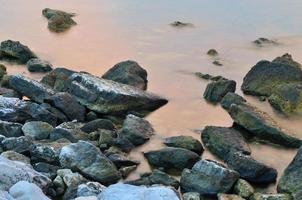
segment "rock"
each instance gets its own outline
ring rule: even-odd
[[[235,92],[236,88],[236,82],[232,80],[217,80],[219,81],[215,81],[208,84],[204,93],[204,95],[203,95],[206,100],[213,103],[217,103],[221,101],[224,96],[229,92]]]
[[[259,99],[259,101],[264,102],[266,101],[266,97],[264,96],[260,96]]]
[[[20,153],[24,153],[29,151],[31,146],[33,143],[31,138],[26,136],[22,136],[18,137],[12,137],[4,139],[1,143],[2,148],[6,151],[9,150],[16,151],[14,152]]]
[[[7,40],[0,43],[0,55],[6,59],[6,58],[15,60],[22,63],[26,63],[29,60],[33,58],[36,58],[36,55],[26,46],[17,41]]]
[[[273,183],[276,181],[277,176],[277,172],[275,169],[257,161],[250,156],[249,155],[245,155],[240,152],[235,152],[237,153],[229,154],[229,155],[228,159],[226,161],[227,165],[232,169],[236,171],[240,174],[240,177],[248,181],[255,183],[260,183],[264,184]]]
[[[290,195],[286,194],[266,194],[256,193],[249,199],[254,200],[290,200],[292,199]]]
[[[119,170],[119,171],[124,179],[128,177],[131,173],[137,169],[137,165],[134,165],[132,166],[121,167]]]
[[[172,27],[182,28],[185,27],[193,27],[193,24],[179,21],[176,21],[170,24]]]
[[[0,120],[0,134],[5,136],[6,137],[16,137],[23,136],[22,129],[22,124],[10,122]]]
[[[96,113],[92,111],[91,111],[87,113],[86,116],[86,121],[90,122],[91,121],[98,119],[98,117]]]
[[[32,183],[30,183],[27,181],[19,181],[19,182],[12,186],[9,190],[9,192],[12,196],[14,198],[17,200],[23,200],[27,199],[34,200],[50,200],[50,198],[48,198],[38,186]]]
[[[53,165],[43,162],[39,162],[34,164],[33,163],[33,168],[38,172],[39,172],[44,175],[53,180],[57,175],[57,170],[61,168],[58,166]]]
[[[219,66],[223,66],[223,64],[218,60],[216,60],[212,62],[214,65]]]
[[[241,197],[237,195],[229,194],[218,194],[218,200],[246,200]]]
[[[152,173],[145,174],[140,178],[136,180],[126,182],[128,183],[126,184],[137,185],[143,185],[147,186],[158,185],[162,185],[174,187],[176,189],[178,189],[179,185],[179,181],[167,174],[159,170],[156,169],[152,171]]]
[[[204,74],[200,72],[196,72],[195,75],[200,78],[202,79],[209,80],[214,76],[208,74]]]
[[[62,32],[67,30],[73,26],[77,24],[72,18],[73,17],[76,15],[73,13],[69,13],[62,11],[52,9],[48,8],[44,8],[42,12],[43,16],[47,18],[48,20],[48,27],[51,31],[56,32]]]
[[[300,147],[295,157],[289,165],[285,170],[279,181],[277,189],[279,193],[288,193],[292,195],[293,196],[293,200],[298,200],[302,198],[302,167],[301,169],[302,161],[302,147]]]
[[[0,95],[4,97],[10,97],[15,98],[13,97],[18,98],[22,98],[22,95],[21,95],[17,92],[11,89],[6,88],[2,87],[0,87]]]
[[[112,131],[116,129],[115,125],[109,120],[107,119],[97,119],[92,121],[91,121],[85,124],[81,129],[83,131],[87,133],[90,133],[98,130],[99,129],[111,130]]]
[[[134,87],[122,84],[112,81],[96,77],[88,74],[82,73],[77,73],[72,75],[69,79],[68,83],[68,92],[76,97],[81,104],[85,106],[91,110],[101,114],[118,114],[130,112],[142,112],[153,111],[160,107],[164,105],[169,101],[163,98],[143,91]]]
[[[234,188],[234,192],[243,198],[249,199],[249,198],[254,192],[254,188],[246,181],[242,179],[239,179],[235,185]]]
[[[112,161],[117,168],[119,168],[123,166],[128,166],[139,165],[140,163],[140,162],[127,157],[126,155],[122,154],[112,154],[108,156],[108,159]]]
[[[60,176],[56,176],[53,181],[53,183],[55,187],[55,189],[57,196],[61,196],[64,192],[66,190],[66,186],[62,177]]]
[[[31,59],[26,63],[28,71],[33,72],[47,72],[52,71],[53,67],[48,61],[42,60],[38,58],[35,58]]]
[[[200,159],[199,155],[193,152],[186,149],[180,148],[169,147],[165,147],[165,148],[159,150],[151,151],[144,153],[144,155],[147,159],[150,165],[154,166],[155,167],[161,167],[165,169],[166,170],[173,169],[178,170],[182,170],[185,168],[191,168],[196,162],[200,160]]]
[[[42,78],[41,83],[42,83],[51,87],[52,88],[57,91],[62,91],[60,92],[66,91],[67,87],[67,85],[66,83],[69,77],[76,72],[65,68],[57,68],[52,71],[48,73]]]
[[[218,52],[214,49],[210,49],[209,51],[208,49],[207,55],[212,56],[217,56],[218,54]]]
[[[4,65],[0,63],[0,80],[2,80],[2,79],[6,74],[7,76],[7,70],[5,66],[6,65]],[[0,60],[1,58],[1,51],[0,53]]]
[[[97,196],[103,191],[107,188],[106,187],[97,182],[87,182],[87,183],[79,185],[77,189],[77,197],[82,197]]]
[[[116,133],[112,131],[103,129],[99,129],[98,134],[99,132],[98,146],[102,149],[107,149],[115,143],[115,141]]]
[[[65,122],[56,127],[50,134],[50,139],[52,140],[56,140],[64,138],[74,143],[80,140],[87,140],[89,139],[89,135],[81,130],[82,125],[77,123],[71,122]]]
[[[50,146],[46,145],[39,144],[35,144],[31,146],[30,151],[31,156],[33,161],[38,162],[46,162],[52,164],[59,164],[58,150]]]
[[[291,148],[297,148],[301,146],[302,142],[301,140],[290,135],[286,133],[286,130],[282,129],[269,115],[248,104],[240,105],[232,104],[228,112],[236,124],[237,124],[249,131],[250,134],[259,138],[259,139]]]
[[[107,158],[93,145],[87,142],[83,141],[79,141],[78,143],[68,145],[62,148],[59,156],[61,165],[81,173],[85,176],[104,184],[108,184],[116,182],[120,179],[120,175],[118,171],[112,162]]]
[[[183,199],[186,200],[200,200],[200,194],[197,192],[188,192],[183,194]]]
[[[147,187],[143,186],[136,186],[120,183],[115,184],[110,186],[101,193],[98,197],[98,199],[107,200],[132,200],[136,199],[143,200],[180,200],[177,193],[173,190],[169,188],[162,186]]]
[[[243,136],[236,130],[232,128],[220,127],[210,126],[206,126],[204,130],[202,131],[202,135],[201,137],[204,144],[210,151],[212,153],[218,157],[223,160],[227,159],[229,154],[232,153],[237,152],[241,152],[244,154],[250,155],[251,151],[249,146],[246,142]]]
[[[125,152],[129,153],[134,147],[135,149],[135,146],[126,138],[118,137],[113,140],[113,145],[118,148]]]
[[[285,115],[300,114],[302,113],[302,83],[300,84],[290,83],[292,84],[282,84],[275,88],[274,92],[272,94],[268,99],[270,104],[277,110],[285,114]]]
[[[72,96],[69,94],[65,92],[59,92],[61,93],[57,93],[50,97],[50,98],[48,101],[49,103],[64,113],[70,120],[74,120],[83,121],[85,120],[86,111],[85,107],[78,103],[76,99]]]
[[[174,137],[165,138],[164,140],[164,144],[170,147],[177,147],[186,149],[194,152],[200,155],[204,150],[200,142],[192,137],[190,136],[176,136]]]
[[[10,160],[15,161],[23,162],[23,163],[31,165],[30,164],[30,158],[27,157],[21,154],[14,151],[6,151],[2,153],[1,152],[1,156]]]
[[[261,38],[263,37],[259,38],[256,40],[252,42],[259,47],[269,46],[272,45],[279,45],[277,44],[279,43],[274,40],[269,39],[265,38]]]
[[[146,120],[144,119],[131,114],[128,114],[123,124],[123,126],[119,133],[119,136],[123,138],[123,137],[127,139],[133,144],[136,146],[144,143],[150,139],[152,135],[156,134],[155,133],[155,130],[153,129],[151,124]]]
[[[49,124],[45,122],[37,121],[30,121],[32,122],[28,122],[23,125],[22,130],[25,136],[29,136],[36,140],[48,139],[50,133],[53,131],[53,127]]]
[[[4,191],[0,191],[0,200],[15,200],[8,192]]]
[[[129,61],[124,61],[117,64],[107,71],[102,77],[102,78],[106,79],[125,84],[133,86],[143,90],[146,90],[148,81],[147,78],[147,71],[140,66],[137,62],[128,60]]]
[[[10,75],[9,81],[10,87],[17,91],[18,92],[34,101],[35,101],[39,103],[43,103],[45,101],[44,100],[48,99],[53,95],[55,94],[53,90],[50,88],[34,80],[28,78],[21,75],[12,75],[11,77]]]
[[[239,177],[239,175],[237,172],[227,168],[221,164],[217,162],[209,160],[201,160],[193,166],[192,170],[186,169],[182,172],[180,183],[181,188],[185,192],[197,192],[203,195],[215,195],[219,193],[225,193],[231,190],[232,187]]]
[[[243,83],[241,87],[244,93],[252,95],[263,96],[270,96],[275,90],[279,85],[290,83],[302,83],[302,72],[301,65],[293,60],[291,55],[285,53],[284,55],[275,59],[271,62],[265,60],[259,62],[248,72],[244,78]]]
[[[228,92],[222,99],[220,103],[221,105],[224,109],[229,110],[229,108],[230,108],[232,104],[242,105],[242,104],[246,103],[246,100],[244,98],[237,94],[232,92]]]
[[[27,181],[35,184],[39,186],[42,190],[46,190],[51,182],[51,180],[39,173],[32,169],[30,166],[20,162],[14,161],[9,160],[1,156],[0,157],[0,178],[1,182],[0,186],[0,190],[6,190],[6,191],[15,184],[20,181]]]

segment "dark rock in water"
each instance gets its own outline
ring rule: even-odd
[[[101,114],[118,114],[130,112],[144,112],[153,111],[160,107],[164,105],[168,102],[166,99],[160,97],[143,91],[134,87],[118,83],[113,81],[100,78],[88,74],[82,73],[78,73],[72,75],[69,79],[68,92],[76,97],[81,104],[87,106],[89,109]]]
[[[53,67],[48,61],[42,60],[38,58],[33,58],[28,61],[26,65],[27,65],[27,67],[28,71],[33,72],[47,72],[52,71]]]
[[[244,93],[253,95],[262,96],[270,96],[275,90],[279,85],[290,83],[302,83],[302,72],[301,65],[293,60],[291,55],[285,53],[284,55],[275,59],[271,62],[265,60],[259,62],[248,72],[244,78],[243,83],[241,87]]]
[[[11,122],[16,122],[23,123],[28,120],[41,121],[47,122],[51,124],[52,125],[56,125],[57,120],[56,117],[44,108],[38,104],[32,102],[26,101],[21,100],[16,98],[12,98],[4,97],[0,96],[0,120],[5,120]]]
[[[279,43],[274,40],[269,39],[265,38],[259,38],[256,40],[252,42],[259,47],[267,46],[272,45],[279,45],[277,44]]]
[[[26,63],[29,60],[33,58],[36,58],[36,55],[26,46],[17,41],[7,40],[0,43],[0,55],[1,53],[0,59],[1,57],[2,56],[5,60],[6,58],[10,59],[15,60],[22,63]]]
[[[259,138],[259,139],[291,148],[298,148],[301,146],[302,142],[301,140],[290,135],[286,133],[286,131],[278,126],[276,122],[266,113],[261,111],[254,107],[248,104],[240,105],[232,104],[228,112],[234,121],[235,123],[248,130],[250,134]]]
[[[251,196],[250,200],[292,200],[292,197],[288,194],[266,194],[256,193],[252,196]],[[294,200],[296,200],[295,198]]]
[[[219,66],[223,66],[223,64],[218,60],[216,60],[212,62],[214,65]]]
[[[61,165],[64,167],[66,167],[78,172],[91,179],[99,182],[103,184],[111,184],[117,182],[121,177],[118,171],[114,165],[106,156],[102,154],[100,150],[93,145],[87,142],[83,141],[78,141],[80,142],[65,146],[61,149],[59,157]]]
[[[22,128],[22,130],[25,136],[29,136],[36,140],[39,140],[46,139],[50,136],[48,135],[53,131],[53,127],[49,124],[45,122],[37,121],[32,121],[25,123]]]
[[[254,159],[249,155],[245,155],[240,152],[236,152],[234,153],[229,155],[228,159],[226,161],[227,165],[232,169],[236,171],[240,174],[240,177],[248,181],[255,183],[260,183],[264,184],[273,183],[276,181],[277,176],[277,172],[274,168],[267,166],[264,164],[259,162]]]
[[[195,75],[200,78],[202,79],[209,80],[213,77],[212,75],[208,74],[204,74],[200,72],[196,72]]]
[[[229,92],[235,92],[236,88],[236,82],[232,80],[217,80],[219,81],[215,81],[208,84],[205,91],[203,95],[206,100],[213,103],[217,103],[221,101],[224,96]]]
[[[97,182],[87,182],[87,183],[79,185],[77,189],[77,197],[88,197],[86,198],[93,196],[97,196],[103,191],[107,188],[106,187]]]
[[[210,151],[212,153],[218,157],[224,160],[226,160],[228,157],[230,153],[238,152],[242,152],[244,154],[250,155],[251,151],[243,136],[236,130],[232,128],[220,127],[211,126],[207,126],[202,132],[202,137],[201,135],[202,140],[205,145]]]
[[[176,21],[170,24],[170,25],[174,27],[180,28],[187,27],[193,27],[193,24],[179,21]]]
[[[159,185],[171,186],[175,188],[176,189],[178,189],[179,185],[179,181],[162,171],[156,169],[151,172],[153,173],[148,173],[141,176],[141,178],[132,181],[128,181],[127,184],[136,185],[141,185],[150,186],[158,184]]]
[[[284,84],[280,85],[277,87],[269,98],[269,102],[274,108],[283,113],[287,115],[296,114],[301,114],[302,112],[302,83],[297,84],[293,83],[289,84]]]
[[[117,128],[115,126],[110,120],[106,119],[97,119],[92,121],[91,121],[85,124],[81,129],[82,130],[87,133],[90,133],[98,130],[99,129],[104,129],[113,131]]]
[[[9,122],[5,121],[1,121],[0,119],[0,135],[4,135],[6,137],[16,137],[23,136],[22,127],[24,125],[17,123]]]
[[[196,162],[200,160],[200,159],[199,155],[191,151],[181,148],[167,147],[159,150],[151,151],[144,153],[144,155],[147,159],[150,165],[151,165],[158,168],[163,168],[166,170],[182,170],[185,168],[191,168]]]
[[[42,78],[41,83],[42,83],[49,86],[55,90],[58,91],[66,91],[67,87],[66,84],[69,77],[76,72],[65,68],[57,68],[52,71],[48,73]]]
[[[302,147],[300,147],[295,157],[289,165],[285,170],[279,181],[278,186],[277,188],[278,192],[291,194],[293,196],[293,200],[298,200],[302,199],[302,151]]]
[[[176,136],[174,137],[165,138],[164,140],[164,144],[170,147],[177,147],[186,149],[194,152],[200,155],[204,150],[201,143],[197,140],[190,136]]]
[[[112,161],[117,168],[120,168],[124,166],[128,166],[139,165],[140,163],[139,161],[135,160],[132,159],[127,157],[126,155],[122,154],[112,154],[108,156],[108,159]]]
[[[11,77],[10,75],[9,81],[10,87],[17,91],[18,92],[34,101],[38,102],[39,103],[43,103],[45,99],[49,99],[51,96],[55,94],[55,92],[50,88],[34,80],[28,78],[21,75],[12,75]]]
[[[72,18],[73,17],[76,15],[73,13],[69,13],[62,11],[52,9],[48,8],[44,8],[42,12],[43,16],[47,18],[48,20],[48,27],[51,31],[58,32],[62,32],[67,30],[73,26],[77,24]]]
[[[56,108],[62,111],[70,120],[74,120],[83,121],[85,120],[86,111],[85,107],[78,103],[76,99],[72,96],[69,94],[65,92],[59,92],[49,98],[47,101],[48,102]]]
[[[136,145],[140,145],[144,143],[150,139],[153,134],[154,136],[155,132],[150,123],[144,119],[131,114],[129,114],[125,120],[123,124],[123,126],[119,133],[119,136],[123,138],[123,137],[129,140],[132,144]]]
[[[182,173],[180,183],[183,192],[197,192],[203,195],[215,195],[219,193],[226,193],[230,191],[232,187],[238,179],[239,175],[237,172],[230,169],[217,162],[209,160],[201,160],[195,164],[191,170],[185,169]]]
[[[64,138],[70,141],[71,142],[77,142],[80,140],[89,140],[89,135],[80,129],[82,125],[80,124],[75,123],[71,122],[65,122],[56,127],[50,134],[50,139],[52,140],[56,140]]]
[[[213,49],[209,49],[211,50],[208,50],[207,55],[212,56],[217,56],[218,54],[217,50]]]
[[[227,110],[229,110],[230,106],[233,104],[241,105],[245,103],[247,101],[244,98],[237,94],[232,92],[228,92],[223,98],[220,103],[223,108]]]
[[[128,60],[128,61],[121,62],[117,64],[107,71],[102,77],[102,78],[106,79],[125,84],[133,86],[143,90],[146,90],[148,81],[147,78],[147,71],[140,66],[137,62]]]
[[[1,144],[2,147],[5,151],[10,150],[14,151],[18,153],[22,153],[29,152],[30,148],[33,143],[32,139],[29,137],[23,136],[19,136],[21,137],[12,137],[4,139],[1,143]]]
[[[6,65],[4,65],[0,63],[0,80],[2,80],[2,78],[7,74],[7,70],[5,66]]]

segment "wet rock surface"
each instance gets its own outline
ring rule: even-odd
[[[44,8],[42,12],[43,16],[47,18],[48,22],[48,27],[51,31],[56,32],[63,32],[69,29],[73,26],[77,24],[72,18],[76,15],[73,13],[69,13],[62,11],[48,8]]]
[[[33,58],[36,58],[36,55],[26,46],[17,41],[7,40],[0,43],[0,59],[6,59],[16,61],[21,63],[25,63],[29,60]]]
[[[219,81],[215,81],[208,84],[205,91],[203,95],[206,100],[213,103],[217,103],[221,101],[224,96],[229,92],[235,92],[236,88],[236,82],[232,80],[217,80]]]
[[[177,147],[186,149],[194,152],[200,155],[204,150],[202,145],[198,140],[193,138],[194,137],[188,136],[176,136],[167,138],[164,139],[164,143],[166,146],[173,147]]]

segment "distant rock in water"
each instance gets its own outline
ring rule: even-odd
[[[263,37],[259,38],[256,40],[252,42],[259,47],[274,45],[278,45],[279,43],[277,41],[265,38],[261,38]]]
[[[236,82],[232,80],[221,80],[221,79],[217,81],[214,81],[208,84],[205,91],[203,95],[206,100],[213,103],[217,103],[221,101],[224,96],[229,92],[235,92],[236,88]]]
[[[143,90],[146,90],[148,81],[147,78],[147,71],[140,66],[137,62],[128,60],[128,61],[121,62],[117,64],[107,71],[102,77],[102,78],[110,80],[129,85],[136,87]]]
[[[176,21],[170,24],[170,25],[174,27],[180,28],[187,27],[193,27],[193,24],[179,21]]]
[[[0,59],[15,61],[17,62],[24,63],[24,64],[31,59],[37,57],[28,47],[22,44],[18,41],[7,40],[0,43]]]
[[[62,32],[67,30],[73,26],[77,24],[72,18],[73,17],[76,15],[73,13],[68,13],[63,11],[51,9],[49,8],[44,8],[42,12],[43,16],[47,18],[48,20],[48,27],[51,31],[58,32]]]
[[[223,64],[218,60],[216,60],[212,62],[214,65],[219,66],[223,66]]]
[[[208,50],[207,55],[212,56],[217,56],[218,54],[217,50],[213,49],[209,49],[211,50]]]
[[[27,63],[27,65],[28,71],[33,72],[47,72],[52,71],[53,65],[52,67],[51,63],[47,62],[47,61],[36,58],[34,58],[30,60]]]

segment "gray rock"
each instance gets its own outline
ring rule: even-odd
[[[207,55],[212,56],[217,56],[218,54],[217,50],[213,49],[209,49],[207,52]]]
[[[52,65],[52,64],[47,61],[36,58],[32,58],[34,59],[31,59],[26,63],[28,71],[33,72],[47,72],[52,71],[53,66]]]
[[[200,155],[204,150],[201,143],[197,140],[190,136],[176,136],[167,138],[164,139],[164,143],[166,146],[173,147],[177,147],[186,149],[194,152]]]
[[[2,148],[6,151],[9,150],[16,151],[14,152],[20,153],[24,153],[29,151],[31,146],[33,143],[32,138],[25,136],[22,136],[18,137],[12,137],[4,139],[1,143]]]
[[[21,95],[17,92],[14,90],[8,88],[2,87],[0,87],[0,95],[4,97],[20,98],[23,96]],[[1,78],[1,73],[0,76]],[[0,84],[1,86],[1,81]],[[1,71],[1,67],[0,69]]]
[[[10,195],[11,195],[17,200],[23,200],[27,199],[34,200],[50,200],[37,185],[34,184],[27,181],[19,181],[19,182],[12,186],[9,190]]]
[[[63,32],[69,29],[73,26],[77,24],[72,18],[73,17],[76,15],[73,13],[68,13],[63,11],[51,9],[49,8],[45,8],[42,12],[43,16],[47,18],[48,20],[48,29],[54,32]]]
[[[91,110],[101,114],[118,114],[130,112],[132,111],[137,112],[142,112],[153,111],[167,103],[167,100],[163,98],[143,91],[134,87],[122,84],[112,81],[96,77],[88,74],[82,73],[76,73],[69,77],[68,86],[68,92],[76,97],[81,104],[87,106]]]
[[[181,148],[167,147],[159,150],[151,151],[144,153],[144,155],[147,159],[150,165],[154,166],[155,167],[161,167],[165,169],[166,170],[173,169],[178,170],[182,170],[185,168],[191,168],[196,162],[200,160],[200,159],[199,155],[191,151]]]
[[[112,130],[112,131],[116,129],[115,125],[109,120],[107,119],[98,119],[91,121],[85,124],[81,129],[83,131],[87,133],[89,133],[99,130],[97,129],[101,129]]]
[[[0,58],[2,55],[2,57],[10,59],[17,60],[18,62],[25,63],[29,60],[33,58],[36,58],[36,55],[26,46],[17,41],[7,40],[0,43]]]
[[[27,157],[21,154],[14,151],[6,151],[2,153],[1,152],[1,156],[13,161],[17,161],[22,162],[26,164],[29,164],[30,166],[30,158]]]
[[[6,137],[16,137],[23,136],[22,129],[23,124],[22,126],[22,124],[18,123],[9,122],[0,120],[0,134],[5,136]]]
[[[239,179],[236,183],[234,187],[234,192],[240,196],[247,199],[254,193],[254,188],[246,181],[242,179]]]
[[[218,200],[246,200],[241,197],[237,195],[229,194],[218,194]]]
[[[237,172],[227,168],[221,164],[217,162],[208,160],[201,160],[193,166],[192,170],[186,169],[182,172],[180,183],[181,187],[184,192],[198,192],[203,195],[215,195],[219,193],[226,193],[230,191],[232,187],[238,179],[239,175]]]
[[[97,196],[103,191],[107,188],[106,187],[97,182],[87,182],[87,183],[79,185],[77,189],[77,197],[82,197]]]
[[[147,71],[140,66],[137,62],[128,60],[129,61],[124,61],[117,64],[107,71],[102,77],[102,78],[106,79],[125,84],[133,86],[143,90],[146,90],[148,81],[147,78]]]
[[[83,141],[79,141],[78,143],[68,145],[62,148],[59,156],[61,165],[63,166],[79,172],[88,177],[101,183],[106,184],[114,183],[120,179],[120,175],[118,171],[112,162],[107,158],[93,145],[87,142]]]
[[[254,44],[259,47],[270,46],[274,45],[278,45],[278,42],[274,40],[261,37],[256,40],[252,42],[254,43]]]
[[[177,193],[173,190],[169,188],[161,186],[150,187],[148,188],[144,186],[135,186],[126,184],[118,183],[110,186],[101,193],[98,197],[98,199],[105,200],[135,200],[133,199],[140,200],[180,200]]]
[[[121,172],[122,178],[126,179],[131,173],[137,169],[137,165],[134,165],[132,166],[121,167],[119,170],[120,174]]]
[[[58,109],[54,107],[47,103],[44,103],[40,104],[41,106],[51,113],[51,114],[57,118],[57,123],[59,124],[69,121],[68,117],[62,112]]]
[[[219,81],[215,81],[208,84],[205,91],[203,95],[206,100],[213,103],[217,103],[221,101],[224,96],[229,92],[235,92],[236,88],[236,82],[232,80],[217,80]]]
[[[292,200],[292,197],[290,195],[286,194],[266,194],[256,193],[249,199],[252,200]]]
[[[32,122],[28,122],[23,125],[22,130],[25,136],[29,136],[36,140],[48,139],[50,133],[53,131],[53,127],[49,124],[45,122],[37,121],[30,121]]]
[[[4,191],[0,191],[0,200],[15,200],[8,192]]]
[[[232,92],[230,92],[226,94],[223,98],[220,103],[221,105],[224,109],[229,110],[229,109],[233,103],[234,104],[241,105],[245,103],[247,101],[244,98],[237,94]]]

